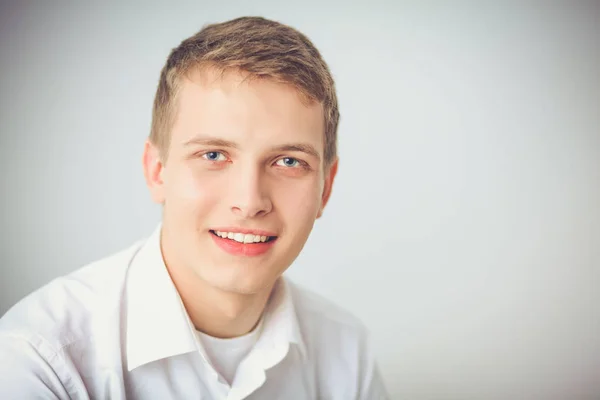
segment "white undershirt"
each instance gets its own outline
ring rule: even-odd
[[[198,339],[202,344],[209,358],[211,363],[220,376],[226,380],[230,386],[233,382],[237,369],[242,360],[245,358],[255,345],[260,335],[263,323],[262,317],[256,327],[250,332],[242,336],[231,338],[217,338],[196,330],[196,335]]]

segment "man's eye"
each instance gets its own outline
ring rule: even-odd
[[[276,163],[276,165],[286,167],[296,167],[300,165],[300,161],[294,158],[286,157],[279,159]]]
[[[212,151],[213,152],[208,152],[203,154],[202,157],[210,161],[225,161],[226,159],[225,155],[224,154],[220,152]]]

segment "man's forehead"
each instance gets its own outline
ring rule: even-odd
[[[182,81],[176,107],[177,120],[182,117],[211,125],[218,124],[231,125],[244,122],[259,124],[291,133],[307,131],[324,134],[324,110],[320,103],[314,102],[309,105],[304,104],[296,90],[291,86],[265,80],[244,81],[244,76],[232,71],[229,76],[215,77],[216,72],[210,77],[202,76],[202,72],[198,72],[197,79],[193,76]]]
[[[279,78],[264,76],[258,76],[249,72],[236,68],[221,69],[208,65],[198,65],[188,70],[183,76],[181,80],[180,86],[186,86],[189,88],[201,88],[207,90],[213,89],[228,92],[238,89],[251,89],[259,86],[276,88],[283,93],[291,94],[296,97],[307,109],[318,109],[324,115],[324,108],[322,103],[314,99],[290,82]]]

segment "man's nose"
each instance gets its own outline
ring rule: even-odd
[[[259,168],[250,168],[246,167],[242,170],[237,171],[236,176],[230,183],[232,186],[231,210],[235,215],[246,219],[260,216],[268,214],[272,209],[272,203],[268,192],[267,183],[264,175]]]

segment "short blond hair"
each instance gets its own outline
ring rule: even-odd
[[[243,17],[221,23],[208,25],[172,50],[161,73],[153,107],[150,141],[158,147],[162,157],[166,159],[170,142],[170,132],[175,118],[177,92],[181,78],[193,68],[209,67],[224,72],[231,70],[238,70],[246,73],[255,78],[266,79],[293,86],[307,102],[315,101],[322,104],[324,112],[324,166],[330,165],[337,156],[337,128],[339,120],[338,104],[334,81],[327,65],[317,49],[306,36],[292,27],[260,17]]]

